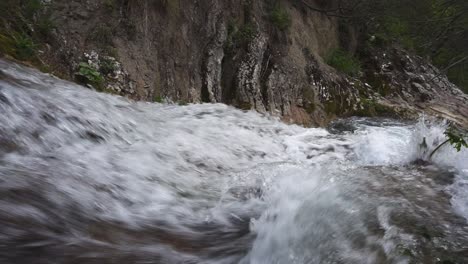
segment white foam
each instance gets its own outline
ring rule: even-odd
[[[123,98],[94,92],[87,89],[30,72],[14,74],[17,68],[6,71],[16,78],[23,78],[27,84],[0,82],[0,92],[10,103],[0,103],[0,140],[9,140],[18,148],[14,151],[0,150],[0,192],[15,189],[38,189],[57,211],[79,207],[89,218],[122,223],[137,229],[150,225],[163,225],[173,232],[195,237],[204,233],[195,227],[208,223],[234,229],[232,218],[241,221],[252,220],[251,231],[257,235],[249,254],[242,259],[246,263],[324,263],[345,259],[353,263],[375,263],[379,261],[375,248],[382,247],[387,258],[397,263],[406,261],[398,257],[395,239],[402,234],[393,232],[379,238],[366,227],[369,213],[390,233],[388,220],[391,210],[380,206],[379,201],[371,197],[373,189],[383,188],[381,182],[391,174],[380,168],[389,168],[402,178],[385,181],[406,189],[408,182],[424,185],[414,178],[415,172],[405,171],[404,167],[417,159],[427,159],[429,151],[442,141],[446,124],[422,121],[415,125],[379,122],[371,125],[357,122],[358,130],[354,133],[336,135],[319,128],[307,128],[281,123],[278,119],[253,112],[245,112],[220,104],[202,104],[183,106],[132,102]],[[456,171],[455,183],[448,188],[454,210],[468,219],[468,151],[457,153],[447,145],[433,157],[437,165],[449,167]],[[44,213],[29,206],[17,207],[17,217],[29,216],[43,222]],[[366,244],[357,250],[351,237],[361,237]],[[0,203],[0,207],[15,215],[14,204]],[[428,146],[427,151],[420,147],[424,137]],[[153,250],[166,250],[165,246]]]

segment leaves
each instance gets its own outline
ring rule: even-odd
[[[326,58],[326,63],[331,66],[340,71],[351,76],[357,76],[359,73],[361,69],[361,65],[358,59],[353,56],[349,53],[343,50],[339,49],[332,51]]]
[[[104,81],[104,79],[99,71],[89,64],[85,62],[81,62],[78,67],[78,71],[75,75],[82,78],[79,78],[86,84],[90,84],[94,86],[99,89],[102,85]]]
[[[461,151],[462,147],[468,148],[468,145],[465,139],[463,139],[467,136],[453,129],[447,129],[444,134],[447,136],[449,142],[458,152]]]

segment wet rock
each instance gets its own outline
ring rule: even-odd
[[[293,1],[282,1],[281,5],[293,19],[287,31],[274,28],[270,20],[269,1],[217,1],[205,0],[184,2],[184,6],[177,2],[166,1],[150,4],[146,1],[124,1],[114,6],[116,12],[103,12],[103,1],[69,1],[59,0],[51,2],[51,12],[56,20],[56,41],[40,55],[67,76],[83,58],[102,73],[106,80],[104,90],[136,99],[152,101],[159,98],[187,102],[217,102],[231,104],[243,109],[254,109],[300,124],[324,125],[338,117],[353,115],[360,110],[363,100],[376,99],[405,108],[407,112],[417,113],[423,111],[434,114],[429,103],[436,102],[453,115],[460,116],[468,110],[462,103],[468,99],[431,64],[399,48],[377,46],[373,40],[371,47],[367,47],[362,60],[363,76],[349,77],[325,63],[324,56],[339,46],[343,38],[338,20],[323,16],[319,16]],[[109,27],[112,41],[103,44],[90,41],[89,34],[102,25]],[[349,43],[349,50],[364,50],[356,40]],[[358,33],[350,33],[350,39],[358,39]],[[234,51],[229,51],[228,46],[235,46]],[[461,106],[461,110],[455,109],[454,105]],[[414,107],[416,102],[424,104]]]
[[[249,45],[249,51],[246,58],[240,65],[237,79],[238,87],[238,98],[239,102],[248,102],[253,109],[262,112],[266,111],[262,98],[260,78],[261,76],[261,68],[264,54],[266,50],[267,38],[260,34],[255,37],[253,41]]]
[[[346,132],[348,132],[355,133],[353,132],[357,129],[355,125],[349,120],[341,120],[333,122],[328,126],[328,130],[330,133],[337,134],[342,134]]]
[[[424,91],[425,89],[421,84],[414,82],[410,84],[412,85],[411,86],[413,90],[417,93],[420,93]]]
[[[1,93],[0,94],[0,102],[9,106],[11,106],[11,104],[7,97]]]
[[[82,137],[83,138],[89,139],[89,140],[97,143],[105,141],[105,139],[104,137],[100,135],[95,132],[91,131],[87,130]]]

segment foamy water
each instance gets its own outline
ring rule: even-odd
[[[220,104],[203,104],[183,106],[128,101],[124,98],[98,93],[0,60],[0,262],[8,263],[411,263],[468,262],[468,154],[466,150],[458,153],[448,145],[435,154],[433,163],[420,161],[428,158],[428,152],[444,140],[445,124],[421,120],[413,124],[388,120],[353,119],[340,121],[355,129],[335,129],[305,128],[284,124],[274,118],[251,112],[245,112]],[[429,146],[427,151],[420,147],[423,137]]]

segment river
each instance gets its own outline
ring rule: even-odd
[[[424,117],[414,122],[379,119],[352,118],[337,121],[327,128],[306,128],[282,123],[276,118],[219,104],[197,104],[185,105],[133,102],[122,97],[97,92],[0,59],[0,263],[64,263],[68,264],[155,263],[239,263],[243,264],[324,263],[468,263],[468,151],[457,152],[449,146],[441,148],[430,162],[427,155],[444,139],[445,123]],[[419,146],[425,137],[429,149]]]

